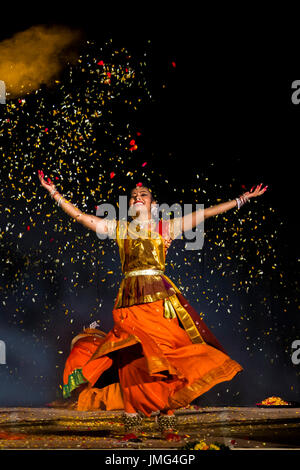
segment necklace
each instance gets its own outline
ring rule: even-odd
[[[152,219],[148,219],[144,221],[139,222],[135,220],[134,219],[134,223],[135,223],[137,228],[142,228],[142,229],[149,225],[150,224],[152,225],[154,222],[156,225],[156,220],[151,218]]]

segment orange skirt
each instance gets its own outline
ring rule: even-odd
[[[83,389],[79,395],[77,410],[118,410],[123,409],[127,412],[140,412],[149,417],[152,412],[160,410],[168,411],[185,406],[220,382],[231,380],[237,373],[243,370],[241,366],[222,351],[204,342],[200,344],[193,344],[186,331],[180,325],[177,317],[171,319],[165,318],[163,300],[113,310],[114,328],[106,334],[95,330],[85,330],[83,334],[78,336],[65,365],[63,380],[65,398],[69,397],[74,389],[82,385]]]

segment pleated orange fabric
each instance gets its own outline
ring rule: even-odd
[[[71,371],[81,368],[82,374],[89,386],[79,394],[78,406],[79,410],[96,409],[123,409],[128,412],[140,411],[149,417],[153,411],[175,409],[186,405],[218,383],[231,379],[243,368],[221,351],[205,343],[193,344],[185,330],[181,327],[177,318],[168,319],[164,317],[163,300],[154,302],[113,310],[114,328],[103,338],[88,336],[77,341],[74,346],[66,364],[64,382],[66,384]],[[111,383],[107,385],[103,379],[101,389],[93,387],[99,378],[111,367],[116,375],[110,378]]]

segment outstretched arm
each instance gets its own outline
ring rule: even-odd
[[[98,233],[107,233],[108,229],[106,221],[100,218],[90,214],[86,214],[81,211],[74,205],[69,201],[64,198],[56,189],[50,178],[47,179],[48,183],[45,181],[43,172],[38,169],[38,175],[41,183],[44,188],[49,191],[54,200],[59,203],[60,207],[71,217],[76,220],[87,228],[92,230]]]
[[[235,199],[204,209],[200,209],[192,213],[182,217],[182,231],[188,231],[192,229],[202,222],[203,220],[208,218],[225,212],[238,206],[237,200]],[[254,187],[248,192],[245,193],[240,197],[248,200],[253,197],[261,196],[266,191],[267,187],[262,188],[262,184],[260,184],[253,191]]]

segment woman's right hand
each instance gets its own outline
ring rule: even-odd
[[[44,174],[42,170],[38,170],[38,176],[42,186],[50,192],[51,191],[56,190],[56,188],[54,184],[52,182],[50,178],[47,179],[48,183],[46,182],[44,178]]]

